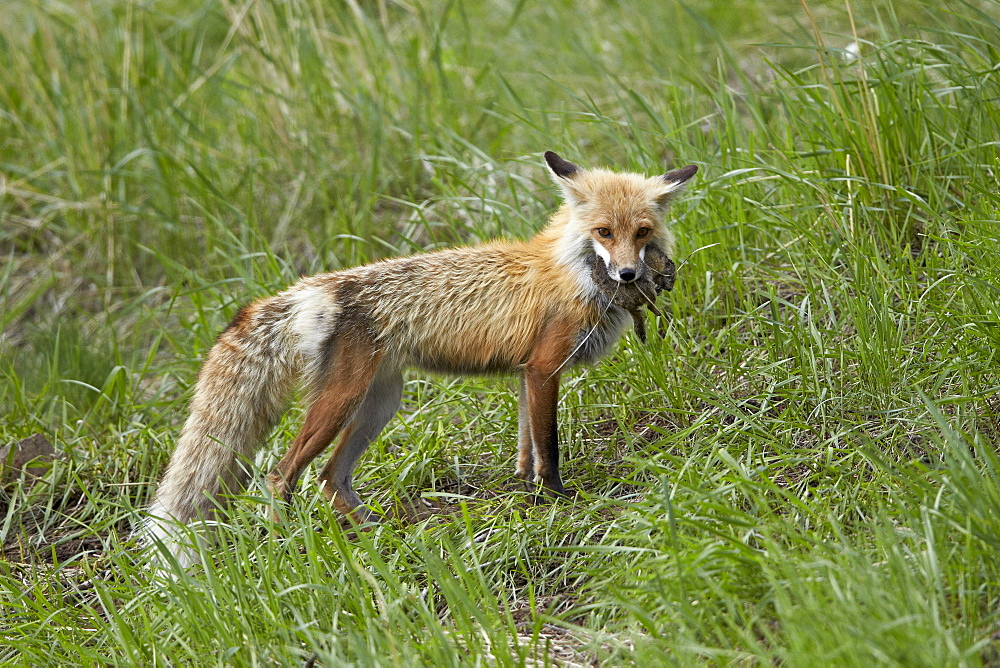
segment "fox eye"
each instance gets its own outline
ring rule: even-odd
[[[644,227],[639,229],[636,235],[638,238],[642,238],[647,236],[650,232],[652,228]]]
[[[596,230],[598,234],[602,237],[608,238],[612,236],[612,233],[610,229],[605,227],[601,227]]]

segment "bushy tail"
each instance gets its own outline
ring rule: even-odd
[[[217,340],[201,370],[190,407],[190,412],[143,529],[146,541],[154,551],[167,549],[184,568],[198,561],[186,526],[211,517],[222,501],[219,493],[239,491],[246,483],[246,461],[252,458],[284,411],[290,390],[300,367],[293,324],[295,306],[279,296],[257,302],[243,309]]]

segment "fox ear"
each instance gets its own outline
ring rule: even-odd
[[[581,168],[573,163],[565,160],[552,151],[545,151],[544,157],[553,179],[562,191],[566,202],[571,205],[582,205],[585,200],[583,192],[575,177],[583,172]]]
[[[684,185],[698,170],[697,165],[689,165],[666,173],[659,177],[660,187],[659,193],[655,197],[655,202],[658,207],[663,208],[667,205],[674,195],[682,189]]]
[[[571,178],[582,170],[576,165],[563,159],[553,151],[545,151],[544,156],[546,163],[553,175],[559,179],[567,179]]]
[[[698,170],[697,165],[690,165],[671,171],[662,175],[663,180],[673,184],[676,184],[678,187],[690,179]]]

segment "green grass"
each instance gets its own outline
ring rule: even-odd
[[[1000,661],[1000,401],[997,397],[1000,341],[1000,6],[994,1],[811,3],[412,2],[12,0],[0,16],[0,445],[42,431],[63,455],[40,482],[6,479],[0,489],[0,661],[18,664],[530,664],[997,665]],[[202,572],[166,584],[153,577],[129,536],[169,457],[201,359],[238,307],[311,273],[448,245],[535,232],[557,204],[539,157],[550,148],[579,163],[655,172],[694,162],[702,169],[669,216],[685,260],[674,292],[663,300],[665,337],[642,347],[630,334],[600,366],[572,371],[563,386],[560,421],[567,480],[584,493],[577,502],[531,507],[512,479],[517,395],[510,380],[408,376],[404,409],[361,463],[358,480],[365,498],[398,516],[370,533],[354,535],[307,483],[275,525],[259,486],[242,494]],[[258,467],[272,467],[302,417],[296,408],[281,423]]]

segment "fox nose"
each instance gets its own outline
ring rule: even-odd
[[[625,282],[630,282],[634,281],[636,277],[636,273],[633,269],[629,268],[624,268],[619,271],[619,275],[620,281]]]

